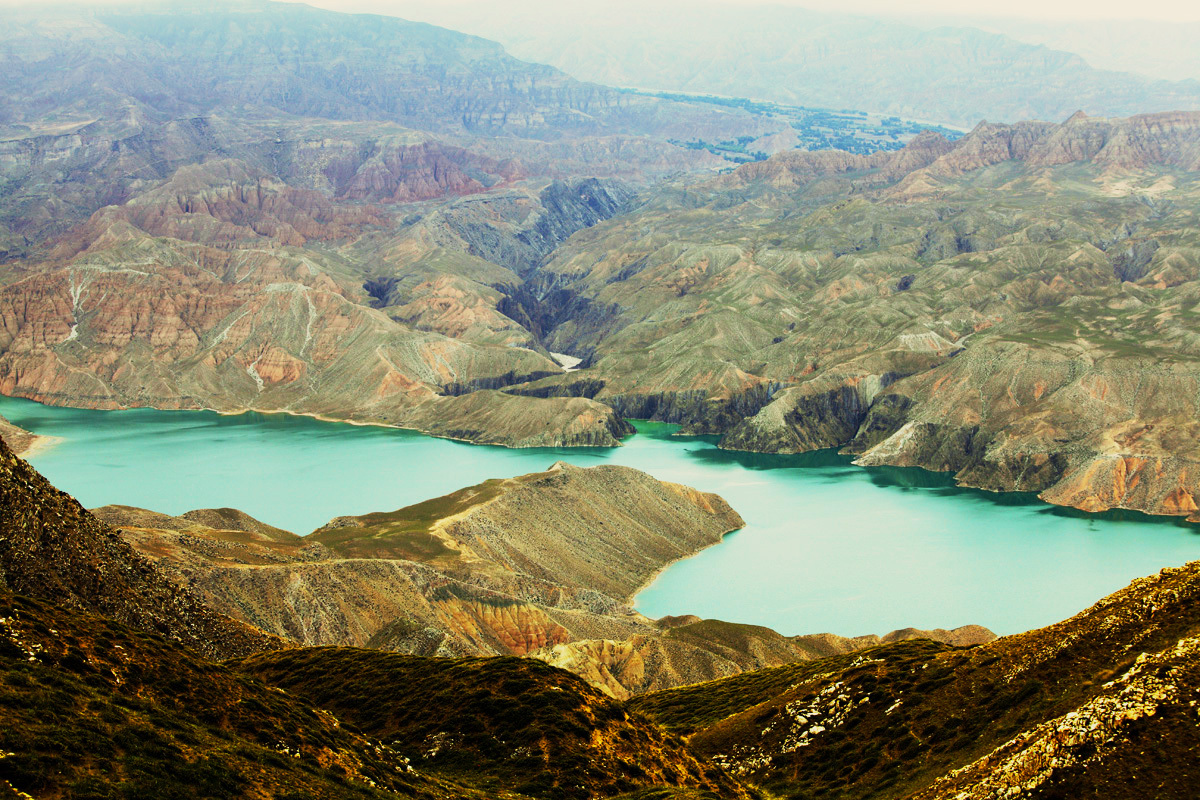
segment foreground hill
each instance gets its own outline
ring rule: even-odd
[[[123,540],[118,532],[93,517],[72,498],[56,489],[0,440],[0,589],[53,599],[59,605],[106,616],[137,629],[169,637],[209,657],[222,658],[286,646],[282,640],[212,610],[193,593],[171,581]]]
[[[601,797],[652,786],[695,787],[725,798],[747,795],[718,769],[700,764],[680,742],[570,674],[529,659],[459,660],[419,658],[350,649],[309,649],[300,661],[271,660],[222,665],[210,661],[289,645],[215,612],[132,548],[0,443],[0,753],[0,792],[15,797],[255,797],[259,796],[452,798],[477,797]],[[184,530],[216,523],[249,541],[285,545],[296,537],[226,508],[194,512],[176,525]],[[276,688],[286,680],[298,697]],[[256,680],[274,672],[284,680]]]
[[[456,660],[421,658],[350,649],[307,649],[299,660],[275,658],[220,665],[206,660],[177,642],[132,630],[112,620],[0,591],[0,742],[7,756],[0,764],[0,784],[16,797],[144,796],[217,798],[271,796],[342,798],[606,797],[648,786],[702,788],[717,798],[747,796],[720,769],[702,764],[676,738],[565,672],[523,659]]]

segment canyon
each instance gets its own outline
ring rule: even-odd
[[[0,40],[0,796],[698,800],[1190,796],[1196,783],[1200,568],[1191,531],[1200,520],[1200,97],[1196,85],[1095,70],[1077,57],[969,29],[938,30],[781,8],[714,12],[648,50],[633,18],[663,24],[651,8],[618,15],[622,31],[578,8],[545,16],[549,45],[506,9],[470,22],[514,47],[421,22],[282,2],[185,2],[11,10]]]

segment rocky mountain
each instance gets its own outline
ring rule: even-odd
[[[606,403],[623,415],[681,422],[691,431],[723,434],[722,447],[775,453],[843,446],[865,463],[907,465],[953,471],[964,485],[1040,492],[1045,500],[1095,511],[1116,507],[1183,516],[1196,512],[1191,427],[1196,378],[1189,315],[1196,282],[1197,147],[1200,117],[1176,113],[1113,120],[1074,115],[1064,123],[984,124],[956,142],[924,135],[896,154],[785,153],[714,179],[664,192],[638,209],[575,235],[534,278],[537,294],[567,310],[543,341],[553,350],[583,357],[588,368],[505,390],[535,396],[584,396]]]
[[[0,38],[0,173],[5,191],[0,196],[0,251],[20,254],[104,205],[118,204],[170,177],[181,166],[218,158],[239,158],[294,185],[322,189],[345,198],[405,201],[477,192],[520,176],[642,175],[719,163],[713,155],[672,146],[668,139],[757,137],[782,128],[741,111],[630,95],[575,80],[552,68],[513,59],[495,42],[393,17],[336,14],[295,3],[154,3],[89,10],[63,8],[13,10]]]
[[[1200,83],[1196,80],[1156,80],[1139,75],[1138,60],[1122,58],[1119,72],[1106,64],[1119,60],[1107,53],[1127,49],[1126,38],[1112,38],[1091,50],[1107,51],[1103,64],[1062,48],[1080,40],[1081,21],[1046,23],[1055,33],[1032,41],[1050,40],[1051,46],[1022,42],[1021,26],[1008,19],[977,27],[972,19],[948,24],[945,18],[925,20],[811,10],[783,4],[672,3],[641,4],[627,1],[595,7],[528,0],[518,5],[522,13],[484,3],[427,4],[414,2],[386,4],[398,13],[496,39],[519,57],[552,65],[576,77],[611,85],[750,98],[831,109],[856,108],[970,127],[984,119],[1007,122],[1029,119],[1063,119],[1079,107],[1094,115],[1115,115],[1200,108]],[[1153,39],[1186,42],[1186,32],[1176,38],[1169,25],[1158,23]],[[1130,29],[1146,34],[1121,22],[1119,31],[1128,38]]]
[[[11,266],[0,294],[0,391],[45,402],[105,408],[135,406],[287,411],[413,427],[453,438],[520,445],[586,444],[611,446],[628,428],[606,408],[585,399],[533,401],[490,393],[464,397],[453,387],[490,388],[562,371],[523,328],[495,308],[520,279],[500,266],[471,270],[481,260],[459,249],[447,257],[441,244],[425,240],[419,215],[399,235],[383,233],[392,215],[376,207],[336,204],[315,190],[296,189],[237,160],[217,160],[180,168],[169,181],[125,204],[102,209],[70,236],[60,238],[44,263]],[[522,211],[531,232],[551,223],[569,227],[580,217],[559,201],[556,214],[530,201]],[[342,254],[326,243],[352,235],[378,239],[369,250]],[[397,308],[390,314],[378,309],[369,289]],[[506,233],[515,242],[527,230],[514,222]],[[556,183],[541,192],[553,203]]]
[[[394,18],[343,15],[293,4],[261,3],[125,5],[94,11],[44,9],[15,12],[0,39],[0,213],[0,391],[46,402],[104,408],[139,406],[283,411],[402,426],[459,439],[518,446],[612,445],[629,429],[606,408],[585,399],[522,399],[494,393],[464,395],[562,371],[539,343],[540,311],[529,303],[521,278],[573,232],[627,209],[646,181],[676,171],[709,170],[720,158],[670,143],[673,139],[759,137],[782,125],[739,110],[629,95],[569,78],[551,68],[518,61],[489,41]]]

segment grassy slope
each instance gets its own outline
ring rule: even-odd
[[[280,797],[366,798],[395,795],[430,798],[473,796],[473,792],[409,773],[402,757],[339,726],[334,718],[229,668],[205,660],[183,646],[152,634],[133,631],[116,622],[6,593],[0,599],[0,748],[10,755],[0,760],[0,779],[38,798],[87,797],[221,798],[267,794]]]
[[[239,668],[333,713],[348,724],[410,756],[417,768],[461,780],[477,781],[486,774],[485,789],[506,788],[542,798],[606,796],[648,785],[669,785],[716,790],[725,795],[738,793],[720,772],[697,762],[679,740],[572,675],[534,660],[511,658],[432,659],[344,648],[316,648],[251,658],[240,662]]]

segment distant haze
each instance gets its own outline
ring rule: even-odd
[[[819,10],[887,16],[916,16],[931,15],[963,17],[965,6],[971,15],[1070,21],[1128,19],[1171,21],[1200,21],[1200,5],[1179,0],[1146,0],[1132,4],[1124,0],[983,0],[976,0],[966,6],[959,0],[908,0],[901,5],[889,0],[712,0],[723,4],[742,5],[785,5]],[[355,12],[396,13],[399,8],[412,9],[423,5],[432,17],[438,7],[492,4],[496,0],[423,0],[419,3],[390,0],[307,0],[308,4],[333,10]],[[144,4],[146,0],[74,0],[68,3],[52,3],[40,5],[105,6],[128,4]],[[641,5],[696,7],[696,3],[679,0],[647,0]],[[27,0],[0,0],[0,8],[31,8],[34,4]]]
[[[1058,20],[1145,19],[1168,21],[1200,21],[1200,4],[1183,2],[1179,0],[1148,0],[1134,4],[1121,0],[976,0],[968,6],[971,14]],[[891,16],[932,14],[952,16],[962,16],[965,5],[959,0],[909,0],[901,5],[889,0],[736,0],[713,0],[722,4],[743,5],[786,5],[818,10]],[[465,6],[482,4],[485,0],[424,0],[420,3],[391,0],[309,0],[309,4],[342,11],[369,11],[384,13],[401,7],[408,9],[424,5],[432,16],[438,6]],[[644,4],[695,8],[697,3],[678,0],[648,0]],[[486,0],[489,5],[495,0]]]
[[[1164,0],[1130,3],[1120,0],[983,0],[966,5],[957,0],[912,0],[903,4],[883,0],[646,0],[636,4],[642,10],[679,11],[671,27],[683,26],[706,5],[733,6],[784,6],[896,19],[919,27],[968,26],[1009,36],[1019,41],[1077,54],[1097,68],[1131,72],[1174,80],[1200,77],[1200,3]],[[308,4],[340,11],[388,14],[450,27],[490,38],[498,38],[472,25],[473,9],[480,9],[480,17],[493,18],[498,6],[511,12],[512,21],[526,25],[531,31],[539,27],[541,16],[536,10],[562,11],[563,4],[541,0],[429,0],[307,0]],[[618,19],[626,0],[608,0],[587,8],[593,12],[610,7]]]

